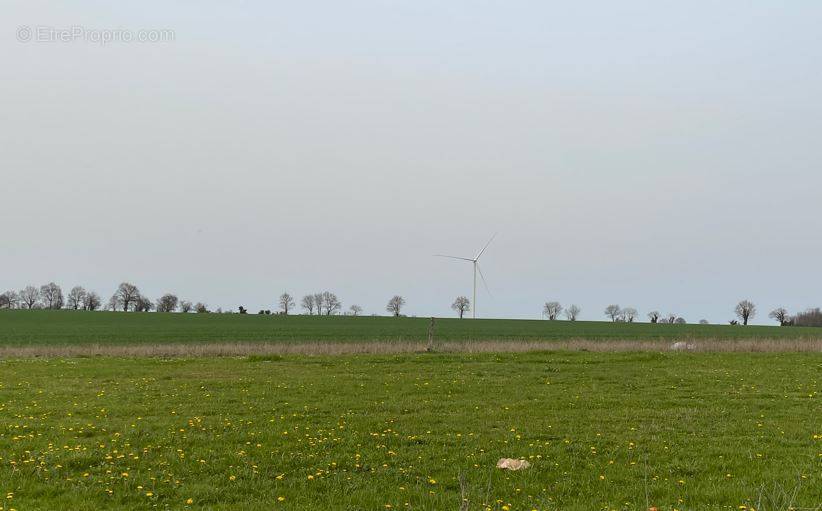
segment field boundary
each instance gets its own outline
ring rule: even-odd
[[[231,357],[261,355],[337,355],[421,353],[426,351],[426,343],[409,341],[339,342],[318,341],[293,343],[271,342],[201,343],[133,344],[113,345],[97,344],[33,346],[0,346],[0,359],[29,358],[92,357],[98,356],[121,357]],[[435,344],[435,351],[445,353],[514,353],[548,351],[636,352],[809,352],[822,353],[822,339],[696,339],[673,342],[666,340],[596,340],[576,339],[551,341],[448,341]]]

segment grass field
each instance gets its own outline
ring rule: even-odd
[[[362,509],[459,510],[463,498],[467,509],[517,510],[678,509],[818,509],[822,501],[822,407],[819,394],[822,354],[530,353],[501,355],[427,354],[387,356],[209,358],[168,360],[103,358],[0,361],[0,509],[34,510],[151,509]],[[509,473],[493,468],[499,457],[526,458],[533,464],[529,470]]]
[[[0,345],[109,344],[236,342],[312,342],[417,341],[426,339],[429,318],[277,316],[226,314],[176,314],[57,311],[0,311]],[[546,341],[576,339],[601,340],[751,339],[822,338],[822,329],[766,326],[694,325],[658,325],[643,323],[582,322],[523,320],[462,320],[448,318],[436,320],[436,339],[442,341],[502,340]]]

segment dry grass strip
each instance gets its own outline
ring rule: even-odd
[[[319,342],[285,343],[261,342],[161,344],[118,345],[100,345],[4,346],[0,348],[0,358],[42,358],[107,356],[114,357],[231,357],[261,355],[333,355],[418,353],[426,351],[426,342]],[[803,352],[822,353],[822,339],[743,339],[737,340],[715,339],[680,340],[690,347],[686,350],[674,350],[672,341],[650,340],[646,341],[628,340],[595,340],[575,339],[551,341],[496,341],[492,340],[437,343],[434,351],[444,353],[514,353],[548,351],[631,352],[663,352],[668,351],[701,352]]]

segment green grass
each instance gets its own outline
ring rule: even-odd
[[[460,476],[469,509],[515,510],[680,509],[788,509],[791,493],[794,507],[815,508],[822,503],[822,408],[819,394],[822,354],[573,353],[497,355],[416,355],[163,360],[102,358],[0,361],[0,510],[183,509],[268,510],[285,509],[381,509],[458,510],[461,502]],[[190,318],[179,321],[209,324],[279,324],[272,318]],[[499,457],[527,458],[534,465],[528,471],[508,473],[493,468]]]
[[[57,311],[0,311],[0,345],[86,344],[90,343],[111,344],[266,341],[279,342],[324,341],[365,341],[424,340],[427,334],[429,318],[278,316],[223,314],[176,314]],[[618,339],[629,340],[724,338],[820,338],[822,328],[784,328],[772,326],[686,325],[655,325],[646,323],[628,324],[623,323],[520,320],[462,320],[447,318],[436,321],[436,338],[441,341],[494,340]]]

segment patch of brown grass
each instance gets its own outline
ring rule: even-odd
[[[328,342],[284,343],[203,343],[197,344],[81,345],[0,347],[0,358],[43,358],[104,356],[117,357],[231,357],[261,355],[337,355],[418,353],[426,351],[426,342],[375,342],[341,343]],[[600,340],[575,339],[562,341],[493,341],[495,340],[435,343],[435,351],[445,353],[514,353],[548,351],[637,352],[659,352],[672,351],[672,341]],[[822,352],[822,339],[751,339],[745,340],[702,339],[698,340],[682,340],[693,346],[691,352]]]

